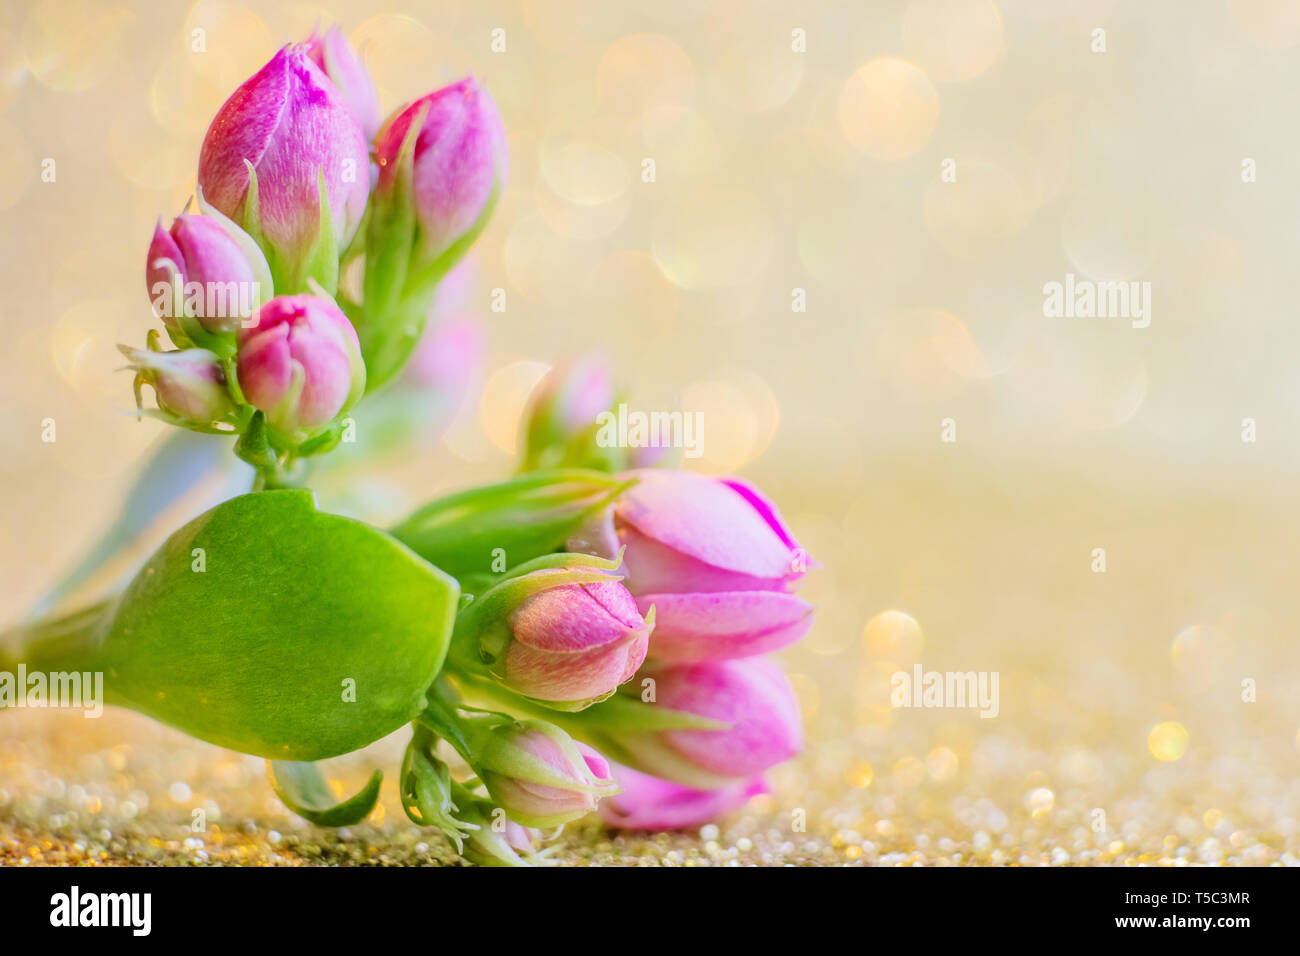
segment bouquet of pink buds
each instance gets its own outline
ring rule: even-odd
[[[146,259],[148,294],[172,349],[155,330],[143,349],[123,348],[134,371],[137,407],[147,384],[157,399],[149,413],[192,432],[236,436],[235,454],[252,468],[253,489],[224,501],[173,533],[122,591],[72,614],[43,619],[0,636],[0,666],[103,672],[108,702],[137,710],[204,740],[268,759],[272,785],[286,805],[318,825],[344,826],[367,818],[379,797],[383,773],[342,803],[330,792],[315,762],[357,750],[410,723],[413,732],[397,780],[405,812],[416,824],[438,828],[468,860],[509,866],[547,861],[544,833],[595,810],[614,828],[663,829],[702,824],[765,790],[763,774],[801,749],[801,722],[790,684],[767,655],[798,640],[811,625],[812,607],[792,593],[810,563],[773,504],[746,482],[679,471],[598,439],[597,421],[615,402],[609,375],[598,362],[558,368],[537,388],[526,414],[521,469],[509,480],[431,501],[390,530],[320,511],[307,485],[315,460],[349,439],[353,410],[411,360],[440,286],[488,222],[506,177],[506,136],[490,95],[470,78],[430,93],[381,121],[374,87],[342,33],[334,29],[281,50],[231,96],[212,121],[199,156],[196,207],[155,231]]]

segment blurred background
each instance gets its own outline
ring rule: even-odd
[[[142,265],[156,218],[171,219],[193,194],[199,144],[214,111],[285,42],[306,37],[316,20],[341,23],[370,68],[386,111],[469,72],[492,91],[510,133],[510,180],[495,217],[443,309],[459,351],[431,357],[430,427],[422,439],[321,489],[334,507],[386,521],[432,495],[508,472],[526,394],[552,364],[590,350],[608,355],[635,408],[701,412],[704,453],[685,467],[747,476],[772,493],[820,568],[804,584],[820,615],[806,641],[782,655],[802,702],[809,740],[803,757],[773,773],[774,792],[698,835],[614,839],[592,825],[572,830],[571,859],[608,862],[1295,863],[1300,859],[1300,667],[1297,653],[1300,429],[1295,280],[1300,243],[1294,90],[1300,85],[1300,0],[876,0],[872,3],[663,0],[644,9],[571,0],[420,3],[17,0],[0,8],[0,489],[0,609],[7,625],[23,616],[109,528],[165,427],[137,417],[116,343],[140,345],[152,323]],[[262,781],[261,762],[192,741],[134,715],[0,714],[0,861],[432,859],[438,855],[386,800],[357,840],[318,834],[282,808]],[[1000,711],[892,709],[889,675],[919,663],[927,670],[999,672]],[[1044,285],[1078,280],[1150,282],[1149,326],[1123,318],[1045,318]],[[340,788],[395,760],[389,740],[336,768]],[[126,569],[186,516],[179,502],[127,560]],[[188,829],[196,806],[211,822],[202,840]],[[85,598],[112,583],[111,573],[79,588]],[[55,419],[58,440],[42,442],[43,419]],[[793,809],[806,810],[807,832],[791,829]]]

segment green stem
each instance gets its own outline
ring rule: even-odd
[[[100,602],[68,615],[45,620],[11,629],[0,634],[0,670],[13,672],[21,663],[30,671],[65,671],[93,669],[104,634],[111,620],[116,598]]]

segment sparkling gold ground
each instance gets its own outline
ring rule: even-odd
[[[699,832],[614,836],[592,819],[566,829],[558,861],[579,865],[1295,865],[1300,862],[1300,687],[1295,646],[1295,524],[1286,487],[1254,482],[1252,496],[1212,494],[1167,473],[1128,476],[1124,485],[1006,463],[1016,490],[946,472],[944,458],[883,460],[871,493],[844,484],[842,475],[763,476],[821,568],[808,577],[805,592],[820,608],[813,633],[782,656],[802,703],[808,739],[802,756],[772,773],[772,792]],[[367,823],[341,832],[313,828],[282,807],[265,782],[262,761],[197,742],[138,715],[110,709],[97,721],[66,712],[15,710],[0,714],[0,860],[6,864],[447,865],[457,861],[441,838],[408,824],[394,798],[392,775],[400,761],[405,731],[328,767],[341,792],[358,789],[374,766],[387,771],[382,803]],[[889,675],[918,661],[927,670],[998,670],[999,714],[987,720],[970,711],[890,708]],[[1107,546],[1108,571],[1091,571],[1091,549]],[[206,831],[191,830],[195,810],[205,811]],[[1243,699],[1243,681],[1253,681],[1254,700]]]

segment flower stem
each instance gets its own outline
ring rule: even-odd
[[[104,634],[112,618],[110,612],[115,600],[105,600],[68,615],[35,622],[0,633],[0,670],[14,671],[20,663],[31,671],[59,671],[92,669]]]

